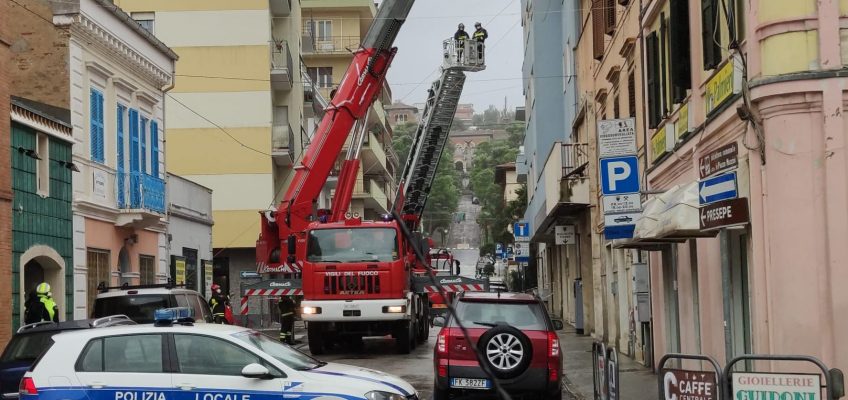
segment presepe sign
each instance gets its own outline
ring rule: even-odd
[[[777,400],[789,399],[794,400],[822,400],[821,376],[816,374],[789,374],[767,373],[733,373],[731,377],[732,393],[732,400],[778,399]]]
[[[714,400],[718,399],[718,391],[716,373],[711,371],[699,371],[668,369],[662,371],[663,377],[663,392],[665,400]]]

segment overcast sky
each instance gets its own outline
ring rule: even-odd
[[[440,76],[437,68],[442,62],[441,41],[453,35],[459,22],[463,22],[469,35],[473,33],[475,22],[480,21],[488,32],[486,61],[487,70],[467,73],[468,77],[462,94],[461,103],[474,103],[476,112],[482,112],[491,103],[501,110],[506,95],[509,110],[524,104],[521,86],[521,69],[523,58],[522,28],[520,22],[520,0],[417,0],[395,43],[399,50],[388,75],[388,80],[395,100],[410,104],[424,101],[431,83]]]

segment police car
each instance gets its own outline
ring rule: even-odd
[[[191,325],[190,310],[186,309],[156,310],[155,324],[151,325],[86,330],[59,334],[53,337],[54,343],[24,376],[20,384],[20,400],[278,400],[289,399],[322,400],[326,399],[349,400],[418,400],[418,394],[410,384],[400,378],[374,370],[319,361],[257,332],[243,327],[212,324]]]

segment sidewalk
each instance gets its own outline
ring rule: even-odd
[[[589,336],[580,336],[576,334],[575,328],[567,324],[559,336],[562,344],[564,360],[564,374],[565,390],[577,400],[593,398],[593,371],[592,348],[593,338]],[[647,368],[637,363],[624,355],[619,355],[620,393],[619,399],[657,399],[657,377]]]

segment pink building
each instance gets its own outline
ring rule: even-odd
[[[848,158],[846,154],[848,80],[844,73],[848,57],[848,40],[844,27],[848,19],[848,2],[831,0],[726,0],[728,12],[723,12],[721,0],[688,2],[646,1],[641,23],[646,107],[642,123],[647,124],[647,156],[642,189],[656,194],[649,196],[633,241],[617,243],[617,247],[638,249],[649,253],[654,362],[663,354],[674,352],[709,354],[721,362],[744,353],[813,355],[830,366],[848,370],[848,343],[841,339],[848,335],[848,281]],[[699,190],[698,182],[724,173],[735,172],[738,199],[699,206],[732,190],[730,180]]]

